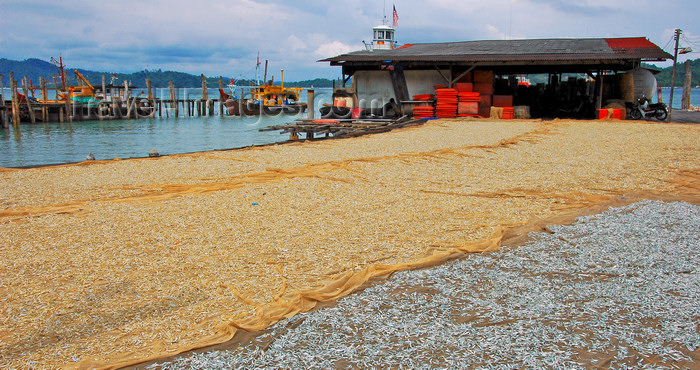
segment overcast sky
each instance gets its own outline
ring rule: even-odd
[[[67,66],[107,72],[132,72],[148,69],[173,70],[215,76],[253,78],[257,52],[262,60],[269,59],[269,74],[278,79],[280,69],[285,68],[285,80],[301,80],[319,77],[334,78],[340,76],[340,67],[332,67],[316,60],[363,48],[362,40],[371,40],[371,27],[382,23],[385,2],[374,0],[323,1],[319,0],[225,0],[202,1],[190,0],[120,1],[78,0],[0,0],[0,57],[15,60],[37,58],[48,61],[52,57],[62,56]],[[391,24],[392,4],[400,17],[395,39],[401,43],[502,39],[584,37],[619,37],[644,36],[672,54],[674,29],[679,28],[684,31],[680,46],[691,46],[696,52],[678,57],[679,61],[700,58],[700,0],[479,0],[397,0],[386,2],[386,15]]]

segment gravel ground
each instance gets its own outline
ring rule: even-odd
[[[694,368],[699,367],[700,318],[700,207],[684,202],[643,201],[592,216],[581,217],[571,226],[550,226],[551,233],[531,233],[532,241],[523,246],[486,254],[477,254],[430,269],[394,273],[389,279],[343,299],[333,306],[301,314],[277,324],[261,335],[235,349],[192,354],[147,368],[342,368],[399,367],[422,368],[445,367],[505,368],[528,367],[587,368],[597,366],[617,368],[671,367]]]

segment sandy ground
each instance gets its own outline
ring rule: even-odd
[[[257,329],[311,307],[318,300],[331,300],[347,294],[373,276],[426,263],[436,263],[453,253],[498,248],[505,228],[571,212],[632,193],[658,198],[683,198],[697,204],[700,187],[700,126],[641,122],[441,120],[420,127],[352,139],[310,142],[137,160],[94,162],[90,164],[0,171],[0,253],[0,362],[6,367],[93,367],[128,364],[230,339],[238,328]]]

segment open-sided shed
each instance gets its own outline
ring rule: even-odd
[[[415,95],[434,93],[434,85],[442,84],[451,87],[459,83],[471,83],[484,96],[512,96],[514,104],[533,106],[533,111],[541,116],[558,116],[568,112],[573,116],[587,116],[609,100],[625,101],[630,84],[625,82],[632,78],[633,73],[628,74],[629,79],[622,77],[625,73],[638,70],[643,62],[664,61],[673,57],[642,36],[626,38],[571,38],[473,41],[406,44],[398,48],[386,50],[361,50],[321,60],[335,66],[341,66],[345,82],[352,78],[354,91],[357,95],[360,106],[381,104],[393,98],[399,102],[410,102]],[[532,74],[547,74],[547,82],[527,86],[520,77]]]

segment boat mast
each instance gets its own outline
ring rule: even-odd
[[[256,66],[256,82],[257,86],[258,86],[262,85],[260,84],[259,71],[261,63],[260,64],[259,54],[259,50],[258,52]]]

